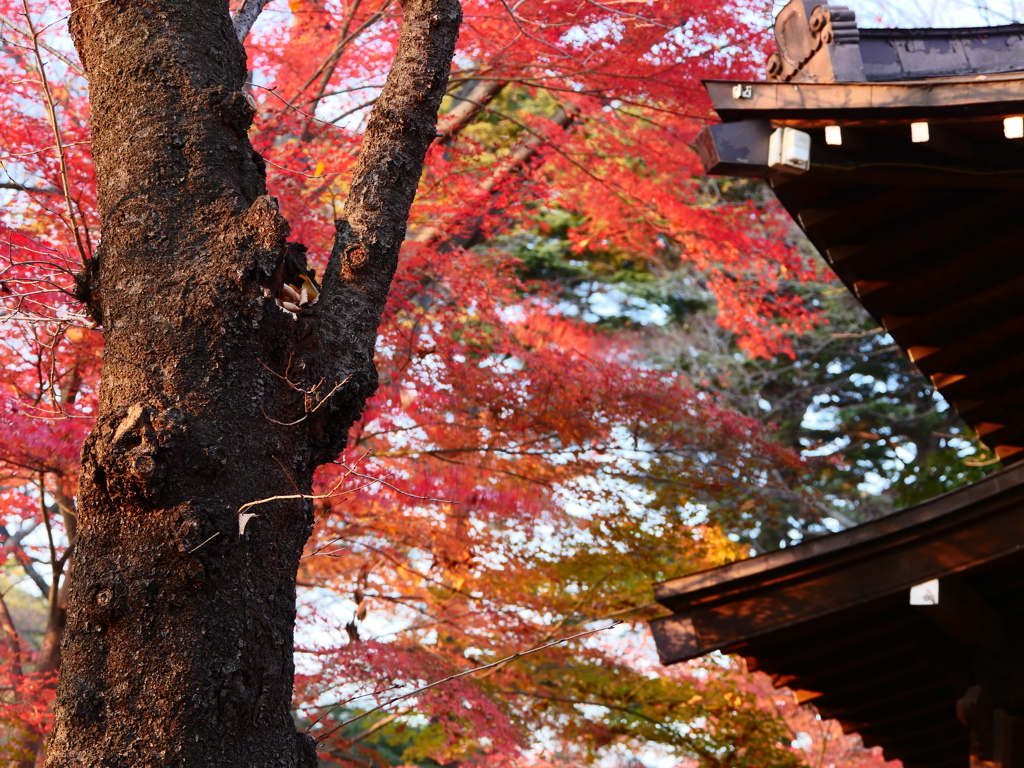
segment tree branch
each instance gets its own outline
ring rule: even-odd
[[[243,0],[241,4],[232,17],[232,25],[239,41],[243,44],[247,36],[258,17],[270,0]]]
[[[502,162],[498,163],[488,178],[481,183],[475,192],[479,199],[477,209],[481,211],[461,232],[448,236],[446,247],[470,247],[478,242],[484,217],[491,212],[492,204],[487,200],[503,182],[527,166],[541,148],[549,142],[548,136],[521,125],[529,135],[519,142]],[[416,233],[412,238],[414,242],[427,243],[433,242],[444,237],[445,222],[439,222]],[[576,109],[560,107],[550,120],[558,129],[567,130],[577,117]],[[478,102],[475,112],[470,113],[468,107],[458,116],[467,122],[485,106],[487,102]],[[439,131],[439,141],[448,142],[453,134]],[[479,90],[485,95],[489,90],[495,95],[502,89],[474,89],[474,94]],[[471,94],[464,102],[449,113],[450,116],[475,96]],[[481,85],[500,85],[504,88],[504,83],[485,82]],[[458,130],[465,126],[453,122],[453,126]]]
[[[411,710],[399,710],[388,715],[368,727],[360,733],[352,737],[348,740],[352,742],[357,742],[367,738],[377,731],[393,722],[410,711]]]
[[[319,104],[324,97],[331,78],[346,48],[365,31],[383,18],[385,13],[391,4],[392,0],[385,0],[384,4],[353,31],[350,30],[351,23],[359,0],[353,8],[333,50],[296,94],[296,99],[311,85],[319,78],[319,82],[313,95],[306,104],[306,111],[314,115]]]
[[[518,652],[497,661],[457,673],[431,683],[404,694],[392,698],[379,705],[356,716],[341,722],[317,738],[317,742],[321,743],[334,733],[346,726],[384,709],[398,702],[412,697],[449,682],[487,670],[507,664],[515,660],[562,644],[577,639],[610,629],[623,622],[616,621],[611,624],[548,642],[527,650]]]
[[[503,89],[508,85],[508,81],[498,80],[471,81],[452,97],[456,103],[449,112],[444,115],[439,122],[437,141],[441,144],[447,144],[481,112],[493,98],[500,94]]]
[[[38,572],[21,547],[22,540],[30,533],[37,528],[39,523],[32,522],[12,536],[5,525],[0,525],[0,545],[11,548],[13,555],[44,598],[49,594],[49,586]]]
[[[57,58],[67,66],[76,74],[80,76],[84,75],[83,68],[56,49],[37,39],[35,39],[36,44],[41,48]],[[16,32],[29,39],[34,39],[35,36],[30,32],[17,24],[4,14],[0,14],[0,23],[4,24]]]
[[[361,413],[367,398],[377,390],[377,376],[373,361],[377,331],[397,265],[400,246],[405,237],[409,211],[416,192],[428,148],[435,139],[438,108],[446,90],[462,14],[458,0],[405,0],[399,41],[395,59],[383,89],[371,113],[344,212],[336,222],[335,244],[325,272],[318,313],[324,319],[310,365],[311,382],[351,380],[349,387],[333,396],[332,407],[307,423],[313,433],[312,461],[317,464],[336,458],[346,442],[348,430]],[[307,413],[314,403],[307,402]]]
[[[21,673],[21,654],[22,648],[20,635],[14,623],[13,618],[9,610],[6,602],[2,594],[0,594],[0,627],[7,642],[9,655],[13,666],[13,672],[20,677]]]
[[[427,149],[436,137],[437,112],[446,90],[451,61],[461,19],[461,8],[456,0],[407,0],[396,58],[383,90],[372,111],[342,218],[337,221],[338,231],[332,260],[342,282],[373,292],[384,300],[392,276]]]
[[[58,195],[62,194],[60,190],[49,188],[44,188],[32,187],[13,182],[0,182],[0,189],[28,192],[38,194]]]
[[[614,711],[618,711],[661,727],[666,724],[640,711],[634,706],[613,703],[608,701],[582,699],[571,697],[561,697],[547,694],[537,691],[530,691],[518,689],[503,690],[503,694],[520,696],[561,703],[580,705],[603,707]],[[680,699],[678,700],[662,700],[650,703],[657,705],[686,705],[688,700]]]
[[[65,144],[62,137],[57,112],[56,100],[51,90],[40,50],[42,46],[39,37],[40,33],[35,30],[29,10],[28,0],[23,0],[24,13],[31,39],[36,68],[43,94],[45,98],[44,104],[53,134],[59,163],[60,178],[62,183],[62,194],[66,203],[67,213],[66,224],[71,231],[83,265],[87,263],[91,257],[91,252],[87,250],[83,241],[71,191],[71,185]]]

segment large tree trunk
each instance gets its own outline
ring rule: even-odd
[[[460,18],[458,0],[407,0],[397,59],[372,117],[318,303],[293,315],[275,304],[281,285],[308,273],[302,246],[287,243],[288,227],[265,188],[263,164],[246,139],[253,112],[242,90],[247,65],[223,0],[74,0],[70,27],[89,80],[102,242],[99,254],[80,279],[80,291],[107,335],[98,421],[84,448],[79,503],[79,528],[48,766],[207,766],[248,768],[315,765],[315,747],[290,721],[296,566],[313,520],[309,492],[314,467],[337,456],[376,383],[373,354],[376,332],[448,72]],[[258,505],[241,536],[238,513],[245,503],[277,496],[294,497]]]

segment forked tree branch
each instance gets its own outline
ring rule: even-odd
[[[346,250],[341,256],[342,279],[365,288],[385,277],[385,294],[405,231],[409,210],[415,194],[427,149],[436,137],[437,112],[445,92],[462,13],[457,0],[406,0],[403,9],[403,21],[397,53],[383,90],[371,113],[342,219],[338,221],[339,233],[335,243]],[[357,241],[360,254],[352,251],[353,240]]]
[[[66,224],[71,231],[82,263],[86,265],[91,257],[91,248],[87,249],[81,235],[79,222],[71,192],[71,185],[67,159],[66,146],[62,138],[56,106],[56,100],[50,87],[41,53],[41,41],[32,21],[27,0],[23,0],[23,7],[35,61],[35,65],[45,99],[44,105],[52,130],[57,152],[62,191],[67,211]]]

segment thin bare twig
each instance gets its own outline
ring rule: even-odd
[[[402,495],[419,500],[449,504],[457,504],[458,502],[452,500],[448,500],[415,494],[401,489],[381,478],[365,475],[357,472],[354,468],[350,468],[342,462],[336,461],[332,463],[342,467],[347,473],[366,480],[383,485],[393,490]]]
[[[348,28],[352,19],[346,27],[345,34],[332,51],[298,92],[296,98],[304,92],[306,88],[319,78],[320,81],[313,96],[308,102],[310,112],[315,112],[326,91],[334,71],[345,49],[365,31],[382,19],[393,0],[385,0],[382,7],[369,16],[357,29],[349,33]]]
[[[221,534],[217,531],[205,540],[191,550],[188,550],[187,554],[191,554],[197,551],[206,544]]]
[[[45,474],[40,472],[38,478],[38,485],[40,497],[40,501],[41,513],[45,528],[50,556],[50,560],[51,566],[55,564],[57,560],[56,549],[49,512],[48,508],[45,501]]]
[[[3,595],[0,593],[0,629],[2,629],[7,641],[9,654],[12,661],[12,670],[17,677],[21,677],[22,671],[21,663],[22,649],[21,638]]]
[[[5,189],[17,191],[29,192],[39,194],[58,195],[62,193],[56,189],[40,188],[19,184],[15,182],[0,182],[0,189]]]
[[[305,732],[307,733],[321,721],[326,716],[335,710],[339,707],[344,706],[354,701],[365,698],[380,695],[399,688],[400,684],[395,684],[382,689],[358,695],[343,701],[326,709],[307,727]]]
[[[391,713],[375,723],[369,726],[362,732],[352,737],[349,741],[353,742],[357,742],[367,738],[374,733],[393,722],[402,716],[409,713],[410,709],[404,709]]]
[[[57,58],[79,76],[84,76],[84,72],[80,65],[79,65],[57,50],[41,41],[38,41],[38,45],[49,53]],[[0,14],[0,22],[6,25],[26,38],[33,39],[34,37],[33,33],[25,30],[4,14]]]
[[[0,524],[0,546],[9,549],[20,566],[25,570],[26,574],[40,592],[41,596],[46,597],[49,592],[49,587],[40,574],[36,571],[31,558],[26,553],[22,545],[24,538],[38,527],[40,523],[35,521],[27,521],[25,526],[13,534],[9,533],[6,526]]]
[[[82,263],[86,264],[90,258],[90,254],[85,247],[79,229],[79,224],[72,197],[65,146],[61,135],[54,96],[48,82],[44,65],[40,51],[40,43],[38,34],[34,29],[27,0],[23,0],[23,8],[31,38],[36,66],[45,97],[45,104],[55,141],[55,146],[58,152],[61,181],[68,214],[67,224],[72,232]]]
[[[305,494],[298,492],[295,494],[281,495],[269,497],[249,502],[243,505],[238,509],[237,514],[242,515],[249,508],[276,501],[297,500],[311,500],[313,501],[331,498],[338,494],[335,493],[347,479],[355,470],[349,470],[326,494]]]
[[[616,621],[611,624],[552,641],[525,651],[521,651],[494,662],[452,675],[391,699],[369,710],[340,723],[317,738],[317,743],[321,743],[327,738],[345,726],[358,721],[374,713],[385,709],[393,704],[420,694],[439,686],[455,680],[503,665],[515,660],[579,638],[607,630],[619,625],[622,621]]]

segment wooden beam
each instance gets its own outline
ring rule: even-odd
[[[908,725],[920,721],[923,715],[926,719],[935,718],[939,719],[948,718],[951,714],[948,700],[941,698],[937,698],[930,704],[926,704],[912,710],[899,710],[884,717],[873,717],[869,720],[846,719],[839,721],[845,733],[862,731],[871,728],[873,734],[878,733],[881,738],[885,738],[890,732],[899,733],[907,731]]]
[[[957,412],[970,423],[994,423],[1013,424],[1024,421],[1024,383],[1017,381],[1017,385],[995,396],[975,399],[960,399],[953,401],[957,408]],[[993,431],[988,431],[986,437],[994,438]]]
[[[1011,388],[1024,378],[1024,351],[1014,352],[1000,347],[993,350],[986,350],[967,361],[960,364],[956,369],[967,373],[943,373],[933,374],[931,378],[934,386],[948,401],[995,396]]]
[[[925,267],[935,261],[955,257],[957,253],[975,243],[979,232],[998,225],[1009,217],[1018,216],[1021,196],[1020,191],[959,190],[930,203],[927,207],[892,226],[877,228],[867,237],[855,239],[829,248],[845,248],[849,251],[864,246],[870,249],[852,253],[855,259],[836,262],[834,266],[842,277],[851,282],[861,279],[874,279],[888,275],[897,267],[904,273]],[[914,190],[906,190],[908,194],[914,194]]]
[[[882,694],[877,690],[866,689],[860,697],[848,697],[846,701],[836,700],[830,695],[824,696],[815,703],[823,717],[843,719],[868,711],[885,716],[889,713],[895,713],[927,703],[937,696],[948,694],[955,685],[954,679],[937,676],[934,669],[930,669],[919,685],[894,685],[881,688]],[[956,724],[954,713],[950,712],[950,722]]]
[[[901,643],[898,638],[912,631],[918,620],[911,612],[904,612],[895,617],[879,615],[879,611],[872,610],[862,615],[855,612],[846,617],[849,621],[841,622],[831,635],[822,632],[804,633],[792,630],[780,635],[777,644],[770,638],[763,638],[758,641],[757,656],[752,656],[749,650],[741,649],[750,669],[771,672],[789,671],[801,676],[814,674],[816,670],[829,666],[838,658],[852,657],[863,652],[865,648],[897,646]],[[858,627],[857,631],[850,632],[850,620]]]
[[[966,768],[968,764],[969,733],[966,728],[953,720],[943,722],[944,727],[942,737],[926,736],[904,740],[897,738],[886,741],[880,741],[872,745],[891,749],[898,748],[899,755],[904,762],[904,768],[912,768],[915,764],[935,768],[942,763],[936,762],[953,755],[957,756],[950,762],[960,768]]]
[[[934,679],[934,669],[919,655],[904,664],[879,670],[875,670],[856,676],[838,676],[824,685],[810,685],[802,678],[799,683],[800,688],[808,688],[817,692],[818,703],[828,707],[835,706],[835,702],[854,700],[861,702],[867,701],[877,703],[877,689],[891,690],[914,691],[915,681]]]
[[[901,347],[908,348],[921,345],[944,349],[965,339],[985,335],[991,332],[996,325],[1024,317],[1020,311],[1020,296],[1024,294],[1024,275],[1000,282],[976,293],[965,293],[963,298],[939,307],[908,322],[886,326],[888,331]],[[935,367],[935,361],[931,355],[915,360],[927,375],[948,370],[948,366]]]
[[[927,375],[951,372],[969,372],[974,360],[987,353],[1012,355],[1024,349],[1024,316],[1015,307],[990,308],[989,315],[979,322],[977,317],[965,318],[965,326],[955,337],[947,338],[944,346],[935,348],[934,352],[915,361],[919,368]],[[910,347],[916,342],[940,339],[942,334],[951,330],[939,324],[945,314],[938,318],[915,318],[883,317],[883,323],[886,329],[902,347]]]
[[[947,739],[961,741],[967,735],[958,728],[951,734],[950,712],[946,711],[942,713],[946,717],[936,717],[925,720],[918,718],[915,723],[918,727],[905,725],[889,734],[880,734],[873,729],[874,735],[873,741],[875,746],[885,747],[898,741],[905,743],[905,754],[910,754],[916,751],[910,744],[915,742],[934,747],[948,745]]]
[[[656,631],[655,638],[666,664],[714,649],[737,650],[755,638],[855,608],[889,595],[904,594],[911,586],[1014,554],[1024,548],[1024,517],[1019,511],[1024,502],[1024,467],[1016,467],[918,507],[831,537],[832,552],[813,555],[819,540],[806,546],[794,561],[769,555],[712,571],[659,584],[655,590],[657,600],[680,614],[674,621],[692,621],[694,643],[666,644],[663,628]]]
[[[864,204],[870,200],[884,199],[893,192],[894,188],[868,185],[845,185],[832,188],[834,193],[810,206],[799,208],[795,216],[802,229],[814,229],[837,218],[844,218],[848,216],[851,209]]]
[[[851,162],[845,166],[817,165],[813,156],[810,170],[823,181],[838,183],[856,183],[924,189],[935,187],[954,187],[962,189],[1021,189],[1024,185],[1024,167],[1010,166],[999,169],[987,169],[939,162],[884,160]]]
[[[874,223],[852,237],[829,239],[817,236],[817,232],[810,233],[815,243],[827,256],[834,269],[847,282],[884,277],[897,266],[922,262],[954,254],[967,238],[973,238],[979,229],[983,229],[1018,211],[1020,202],[1020,191],[965,190],[937,187],[924,194],[921,205],[917,210],[889,223]],[[791,213],[799,211],[798,190],[788,186],[777,191],[784,204]],[[919,191],[901,188],[906,196],[915,196]]]
[[[993,450],[1000,459],[1004,460],[1016,457],[1015,462],[1024,459],[1020,454],[1024,451],[1024,424],[1020,420],[998,425],[982,434],[979,429],[979,434],[986,446]]]
[[[705,652],[701,645],[692,620],[687,616],[674,615],[651,620],[650,625],[661,664],[667,665],[679,661],[698,657]]]
[[[754,119],[728,123],[707,125],[700,131],[694,143],[707,174],[730,175],[755,178],[770,176],[774,170],[769,167],[769,140],[773,129],[768,120]]]
[[[1004,624],[998,612],[981,596],[955,574],[938,579],[938,602],[933,604],[915,605],[916,610],[965,648],[982,651],[990,655],[998,654],[1005,646]]]
[[[964,296],[986,291],[1024,273],[1024,264],[1019,256],[1024,246],[1024,223],[1018,219],[1004,220],[992,226],[980,228],[931,254],[930,264],[888,271],[890,278],[862,290],[860,281],[854,284],[855,291],[865,308],[875,316],[889,315],[896,311],[910,316],[956,303]]]
[[[810,670],[790,675],[791,681],[774,684],[797,685],[804,688],[819,690],[829,689],[836,679],[849,678],[864,678],[870,675],[873,670],[889,666],[897,666],[904,667],[916,661],[920,650],[916,642],[897,635],[894,643],[892,637],[887,638],[888,642],[878,646],[862,645],[859,652],[851,654],[836,653],[833,649],[825,659],[820,660],[811,667],[800,665],[784,665],[794,671],[806,669]]]
[[[903,83],[780,83],[709,80],[705,84],[715,109],[725,122],[759,115],[773,119],[830,119],[835,122],[865,119],[878,119],[880,115],[899,120],[938,119],[944,115],[957,117],[969,114],[974,116],[1016,114],[1024,112],[1024,75],[1016,73],[1003,77],[992,77],[983,81],[971,78]],[[739,97],[734,96],[735,85],[751,89]]]
[[[819,237],[831,242],[846,242],[866,232],[870,233],[875,229],[897,223],[906,217],[927,209],[935,201],[950,194],[944,189],[938,188],[911,194],[901,187],[893,187],[873,196],[847,200],[837,206],[822,206],[796,211],[797,220],[809,235]]]

